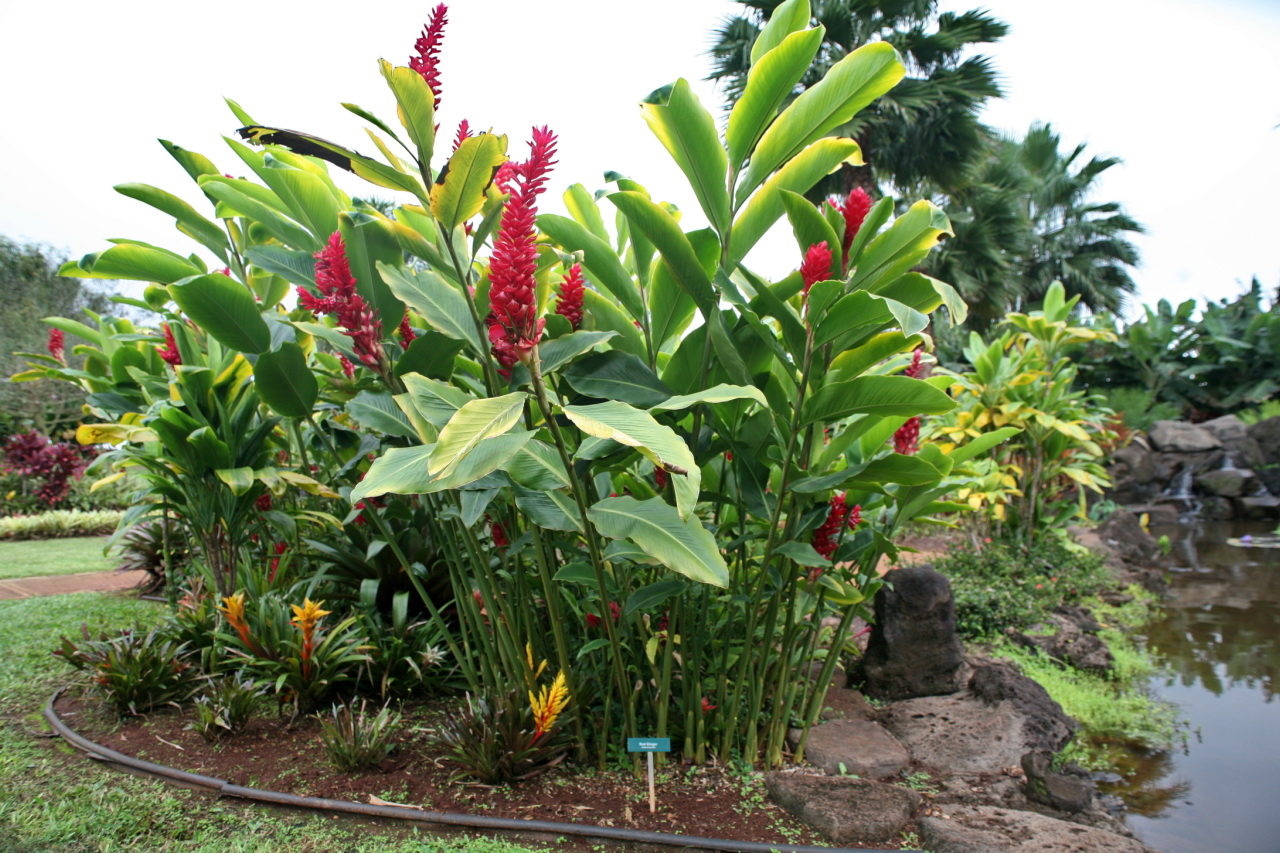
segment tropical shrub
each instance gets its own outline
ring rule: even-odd
[[[188,700],[196,686],[197,672],[188,659],[186,646],[172,639],[158,628],[145,633],[128,628],[115,637],[101,636],[97,641],[90,637],[87,626],[82,626],[82,642],[78,646],[64,636],[54,654],[73,667],[92,675],[97,688],[119,715],[139,715],[162,705],[177,705]]]
[[[408,612],[410,596],[407,591],[395,594],[389,615],[383,615],[377,607],[377,583],[367,580],[363,588],[358,623],[367,638],[368,658],[362,673],[362,686],[375,691],[385,701],[393,697],[400,699],[415,693],[439,692],[452,682],[456,668],[447,664],[448,654],[444,648],[444,639],[439,626],[428,620],[410,622]]]
[[[326,753],[332,763],[341,770],[350,771],[375,766],[389,755],[393,748],[391,738],[400,722],[401,715],[384,706],[375,714],[369,715],[365,703],[361,701],[359,710],[352,704],[334,706],[329,717],[318,716],[321,729],[321,739]]]
[[[123,516],[123,512],[118,510],[83,511],[78,510],[56,510],[33,515],[18,515],[0,518],[0,540],[22,540],[107,535],[115,531]]]
[[[238,662],[301,711],[316,705],[372,658],[352,614],[321,626],[320,591],[350,614],[368,580],[394,639],[399,594],[414,591],[403,610],[430,622],[471,694],[474,719],[496,715],[516,682],[532,688],[535,658],[556,661],[577,757],[605,758],[627,736],[673,736],[688,760],[734,755],[780,764],[789,728],[815,722],[837,658],[820,651],[817,627],[829,616],[846,629],[881,584],[875,569],[902,525],[956,508],[942,499],[969,480],[964,466],[1014,431],[984,436],[952,452],[918,438],[919,416],[950,412],[949,378],[914,376],[932,313],[945,303],[958,320],[964,307],[950,286],[913,271],[950,226],[927,200],[896,214],[893,200],[852,197],[816,208],[803,197],[826,173],[862,157],[854,140],[830,136],[905,74],[891,45],[872,43],[842,58],[783,109],[822,41],[803,0],[790,0],[759,34],[750,71],[723,134],[683,79],[642,113],[683,173],[711,227],[685,233],[676,207],[614,172],[603,195],[574,184],[564,195],[569,217],[538,212],[557,142],[549,128],[534,128],[527,158],[509,157],[507,137],[459,123],[450,152],[438,144],[438,54],[445,9],[438,7],[408,68],[381,62],[404,134],[362,108],[381,160],[314,136],[258,124],[234,101],[241,139],[229,144],[252,176],[234,179],[203,156],[165,142],[208,200],[213,219],[157,188],[129,183],[117,189],[169,213],[217,262],[128,241],[63,267],[68,276],[133,278],[150,283],[135,307],[159,316],[150,329],[106,317],[54,325],[86,340],[84,372],[42,363],[34,373],[83,384],[91,411],[106,423],[81,428],[80,441],[116,444],[100,465],[137,473],[145,500],[127,521],[167,512],[188,528],[193,571],[217,592]],[[772,283],[743,264],[750,249],[784,215],[796,237],[800,270]],[[388,211],[345,195],[327,174],[335,165],[400,196]],[[515,744],[525,725],[510,715],[500,724]],[[281,592],[300,579],[306,595]],[[298,307],[281,303],[296,287]],[[806,677],[816,659],[826,674]]]
[[[68,442],[54,442],[48,437],[34,430],[10,435],[4,443],[2,468],[5,473],[18,479],[18,487],[5,494],[6,512],[54,509],[64,501],[70,491],[72,482],[82,475],[86,467],[96,454],[96,449]],[[25,501],[15,499],[19,490]]]
[[[252,718],[253,714],[263,695],[263,688],[240,673],[211,680],[194,701],[195,728],[206,741],[214,742],[227,735],[235,735],[243,732]]]

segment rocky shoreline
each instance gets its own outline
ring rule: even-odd
[[[1054,769],[1052,759],[1070,740],[1078,727],[1040,685],[1008,664],[967,652],[957,635],[949,580],[925,564],[895,570],[893,589],[885,588],[875,602],[876,620],[860,669],[852,674],[863,690],[851,690],[839,682],[830,689],[824,719],[801,745],[799,729],[791,733],[792,750],[803,748],[804,764],[765,775],[771,798],[835,843],[860,845],[909,836],[930,853],[1082,853],[1086,851],[1153,853],[1115,815],[1115,799],[1100,794],[1088,771],[1072,763]],[[1109,668],[1112,659],[1091,613],[1083,607],[1060,607],[1042,629],[1012,638],[1079,668],[1097,671]],[[1132,514],[1119,510],[1104,526],[1080,533],[1085,545],[1105,554],[1121,586],[1136,582],[1159,589],[1161,571],[1149,568],[1159,549]]]

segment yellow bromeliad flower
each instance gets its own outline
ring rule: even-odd
[[[306,636],[310,636],[318,623],[324,616],[329,615],[331,611],[322,610],[323,602],[312,602],[308,597],[304,602],[303,606],[290,605],[295,617],[290,622],[297,626]]]
[[[547,661],[543,660],[536,668],[533,661],[533,655],[530,643],[526,643],[526,659],[529,670],[532,674],[533,679],[537,679],[545,670],[547,666]]]
[[[243,592],[238,592],[231,596],[222,598],[223,605],[217,608],[224,616],[231,627],[235,629],[246,645],[252,648],[249,631],[249,627],[245,618],[245,597]]]
[[[570,697],[564,672],[560,672],[550,687],[543,686],[538,694],[529,691],[530,704],[535,720],[535,741],[553,728],[557,719],[566,707]]]

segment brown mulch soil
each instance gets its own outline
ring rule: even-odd
[[[489,786],[448,781],[457,769],[431,741],[432,722],[448,711],[441,703],[405,706],[392,755],[377,768],[349,774],[331,766],[321,745],[318,721],[301,717],[293,726],[269,712],[253,720],[245,732],[210,745],[194,730],[188,709],[170,709],[120,721],[95,697],[64,694],[55,707],[69,727],[98,744],[144,760],[222,779],[241,786],[369,804],[370,798],[432,810],[508,818],[559,821],[766,843],[823,844],[823,838],[767,798],[760,775],[745,777],[722,766],[672,764],[658,770],[658,813],[649,814],[646,782],[620,770],[603,771],[566,762],[537,777],[509,786]]]

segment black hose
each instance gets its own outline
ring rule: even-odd
[[[489,817],[430,811],[414,807],[377,805],[302,796],[239,786],[223,780],[179,770],[132,757],[96,744],[70,729],[56,712],[53,705],[63,690],[59,690],[49,699],[43,714],[56,732],[69,743],[88,754],[173,783],[214,791],[221,795],[258,802],[350,814],[488,830],[544,833],[693,849],[723,851],[734,853],[896,853],[886,850],[871,850],[739,841],[563,822]],[[918,851],[895,851],[899,853],[918,853]]]

